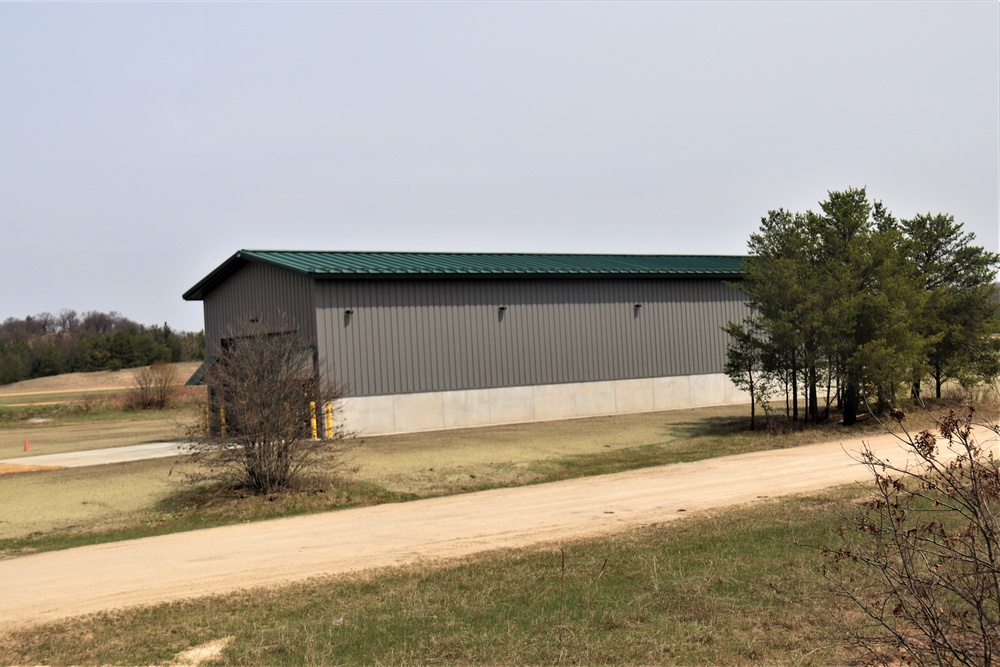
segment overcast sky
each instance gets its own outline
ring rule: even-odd
[[[1000,3],[985,2],[352,3],[0,4],[0,319],[63,309],[117,311],[137,321],[194,331],[203,328],[201,302],[185,303],[180,295],[238,249],[278,249],[739,254],[769,209],[813,210],[829,191],[863,186],[900,218],[923,212],[949,212],[991,250],[998,250]]]

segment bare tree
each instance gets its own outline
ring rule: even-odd
[[[305,472],[319,463],[335,466],[345,433],[335,423],[339,388],[325,386],[315,362],[315,352],[292,333],[272,333],[257,322],[250,330],[229,338],[220,357],[205,377],[209,392],[210,424],[195,440],[194,450],[211,469],[211,475],[227,484],[261,494],[294,488]]]
[[[80,327],[80,320],[76,311],[72,309],[62,309],[58,315],[58,328],[61,333],[74,333]]]
[[[904,432],[902,438],[912,458],[910,464],[892,463],[865,450],[860,461],[873,473],[875,496],[859,506],[857,514],[841,529],[842,543],[839,549],[826,551],[831,560],[827,572],[839,593],[852,600],[863,613],[865,621],[849,629],[850,639],[877,665],[958,665],[985,667],[1000,661],[1000,477],[997,459],[979,439],[985,435],[992,440],[1000,431],[996,422],[975,419],[972,408],[957,416],[954,412],[937,420],[936,432],[924,431],[912,437]],[[901,423],[903,415],[898,410],[895,415]]]
[[[150,366],[141,369],[135,374],[132,388],[128,396],[128,405],[134,409],[162,409],[167,408],[178,383],[176,367],[162,362],[156,362]]]

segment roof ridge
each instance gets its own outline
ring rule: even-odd
[[[745,258],[745,255],[733,254],[688,253],[680,254],[613,252],[550,252],[528,251],[465,251],[369,250],[317,250],[295,249],[241,249],[239,253],[277,253],[300,254],[351,254],[374,255],[442,255],[517,256],[579,256],[584,257],[607,256],[636,257],[706,257]]]
[[[693,277],[736,278],[744,273],[742,265],[746,257],[741,255],[682,255],[603,253],[558,253],[383,251],[285,250],[246,250],[237,252],[184,294],[185,300],[199,300],[248,263],[258,263],[314,279],[332,278],[355,279],[419,279],[450,278],[473,279],[522,278],[651,277],[676,278]]]

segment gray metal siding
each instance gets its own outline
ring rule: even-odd
[[[284,329],[297,331],[308,344],[316,344],[316,324],[313,292],[314,284],[312,280],[280,269],[258,264],[248,264],[207,295],[204,300],[206,343],[206,354],[218,354],[220,339],[242,334],[251,323],[251,319],[259,319],[261,325],[270,330]]]
[[[450,280],[316,281],[316,313],[321,359],[350,395],[358,396],[716,373],[723,371],[727,336],[720,329],[729,321],[741,321],[748,313],[741,293],[718,280]],[[499,306],[508,306],[500,317]],[[347,321],[345,310],[354,310]],[[642,303],[637,314],[633,304]]]

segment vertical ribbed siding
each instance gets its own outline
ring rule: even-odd
[[[741,321],[747,313],[742,294],[718,280],[610,280],[330,281],[316,282],[316,315],[321,356],[350,395],[358,396],[716,373],[723,371],[726,340],[721,328],[729,321]],[[345,320],[348,308],[354,312]]]
[[[248,264],[204,298],[206,344],[207,354],[218,354],[220,339],[241,334],[251,323],[250,319],[258,319],[267,329],[284,327],[298,332],[308,344],[316,344],[316,323],[313,291],[315,283],[311,280],[280,269],[258,264]]]

